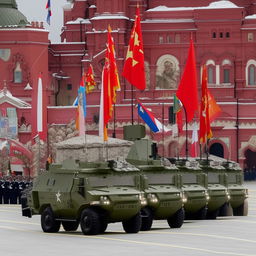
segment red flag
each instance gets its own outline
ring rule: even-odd
[[[221,113],[221,109],[208,89],[208,94],[209,110],[209,119],[210,123],[215,120],[220,113]]]
[[[90,64],[87,72],[85,76],[86,84],[86,92],[87,94],[91,92],[94,88],[96,84],[96,81],[95,83],[93,72],[92,65]]]
[[[203,68],[202,79],[202,93],[201,100],[200,119],[200,141],[201,143],[205,143],[207,139],[211,138],[212,137],[212,133],[210,125],[209,114],[209,101],[208,97],[207,78],[207,73],[205,64]]]
[[[126,78],[128,82],[140,90],[145,90],[146,86],[145,74],[144,59],[143,43],[142,36],[140,20],[140,14],[139,7],[137,7],[135,20],[134,25],[132,30],[129,44],[125,61],[122,75]]]
[[[176,94],[179,99],[182,103],[185,109],[187,117],[187,122],[190,122],[193,118],[195,113],[198,109],[198,102],[197,81],[196,66],[195,59],[195,55],[193,41],[191,38],[190,43],[190,45],[188,57],[184,71]]]
[[[107,49],[106,53],[105,64],[103,68],[102,77],[102,90],[100,110],[100,128],[99,130],[100,136],[104,135],[105,142],[108,138],[107,133],[107,125],[109,121],[112,116],[113,109],[113,105],[116,101],[116,91],[120,89],[120,85],[118,73],[115,56],[114,44],[113,39],[111,35],[111,29],[109,25],[108,30]]]

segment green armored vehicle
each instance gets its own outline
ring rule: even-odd
[[[243,182],[243,174],[242,170],[237,162],[227,161],[226,162],[222,162],[222,164],[225,168],[226,175],[225,180],[225,186],[227,187],[230,197],[230,204],[233,210],[233,215],[236,216],[247,216],[248,214],[248,190],[244,187]]]
[[[176,164],[179,170],[179,174],[181,175],[182,190],[184,194],[184,196],[188,199],[184,206],[186,219],[205,219],[207,212],[207,205],[209,201],[209,196],[207,190],[207,178],[206,176],[195,161],[188,161],[184,159],[174,160],[176,159],[170,159],[170,161]]]
[[[80,223],[82,231],[85,235],[95,235],[106,230],[108,223],[115,222],[122,222],[124,230],[128,233],[137,233],[141,227],[141,222],[140,209],[145,206],[146,201],[140,191],[140,181],[139,170],[125,161],[112,161],[104,163],[88,163],[76,162],[73,160],[65,160],[62,165],[51,165],[49,170],[40,175],[35,179],[32,190],[23,195],[22,200],[22,210],[23,216],[31,217],[32,215],[41,214],[41,225],[44,232],[59,232],[61,223],[65,231],[73,231],[77,229]]]
[[[228,190],[225,184],[225,176],[226,176],[224,167],[218,164],[218,162],[209,159],[209,160],[203,159],[205,160],[199,160],[200,166],[201,168],[207,176],[207,188],[209,196],[209,199],[207,209],[207,218],[210,219],[216,219],[217,216],[222,215],[220,216],[224,216],[231,215],[227,213],[229,212],[228,211],[230,196]]]
[[[140,230],[150,230],[153,220],[161,220],[166,219],[171,228],[179,228],[182,226],[184,219],[184,210],[183,208],[184,200],[179,181],[178,169],[174,166],[172,166],[168,160],[165,163],[157,157],[155,144],[149,139],[141,139],[145,137],[145,127],[141,125],[137,125],[133,126],[127,126],[124,130],[125,139],[133,140],[134,144],[131,149],[126,160],[137,167],[141,170],[141,188],[147,201],[147,205],[141,209],[142,225]]]

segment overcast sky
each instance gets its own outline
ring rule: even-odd
[[[46,6],[47,0],[16,0],[18,7],[19,11],[21,11],[27,18],[29,22],[34,21],[42,21],[44,22],[44,26],[50,33],[49,38],[52,42],[59,42],[60,40],[60,34],[61,28],[63,24],[63,9],[62,7],[68,2],[65,0],[51,0],[51,8],[52,12],[51,21],[51,25],[49,26],[46,21],[47,13],[47,9],[45,8]]]

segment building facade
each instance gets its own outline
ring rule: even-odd
[[[109,123],[109,135],[123,138],[123,126],[142,121],[138,117],[134,105],[132,118],[131,96],[132,88],[121,75],[137,4],[140,6],[145,60],[146,90],[142,92],[135,90],[134,95],[146,106],[152,110],[156,117],[171,129],[170,116],[170,108],[173,103],[173,96],[176,91],[186,63],[190,39],[192,36],[195,47],[199,96],[201,93],[201,82],[202,66],[207,64],[208,86],[222,110],[220,116],[212,123],[213,137],[209,142],[209,152],[239,162],[243,168],[255,168],[256,144],[256,21],[256,0],[211,1],[207,0],[194,1],[186,0],[173,1],[163,0],[69,0],[63,8],[64,17],[60,43],[52,44],[48,40],[48,34],[41,23],[29,21],[18,11],[15,0],[0,0],[0,87],[4,96],[8,90],[9,95],[17,101],[22,101],[25,106],[19,108],[6,97],[0,97],[1,109],[7,109],[6,104],[10,104],[15,109],[17,117],[17,139],[27,148],[31,149],[36,132],[35,118],[33,118],[33,92],[37,86],[38,72],[42,73],[43,84],[47,105],[47,128],[55,135],[56,131],[62,130],[63,134],[59,136],[48,134],[47,153],[54,154],[52,144],[56,136],[59,140],[75,135],[75,131],[71,129],[76,110],[72,105],[75,98],[83,70],[87,70],[92,63],[97,84],[95,90],[87,96],[87,133],[97,134],[98,126],[102,67],[104,63],[108,24],[111,25],[121,83],[121,90],[118,94],[115,110],[115,118]],[[148,136],[159,142],[159,154],[170,157],[185,155],[185,132],[178,137],[173,136],[172,132],[164,134],[153,134],[148,130]],[[7,8],[13,18],[12,22],[2,16]],[[192,122],[187,126],[191,143]],[[26,122],[26,132],[24,132],[24,117]],[[194,121],[198,122],[198,114]],[[62,129],[56,129],[59,124]],[[69,128],[73,132],[66,132]]]

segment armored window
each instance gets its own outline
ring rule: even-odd
[[[230,69],[224,69],[223,71],[224,77],[223,81],[225,82],[223,83],[230,83]]]
[[[249,68],[248,77],[249,75],[248,80],[248,84],[251,85],[255,85],[255,67],[254,65],[250,65]]]
[[[16,66],[14,70],[14,83],[22,83],[22,72],[21,67],[19,61],[18,63],[17,61]]]

